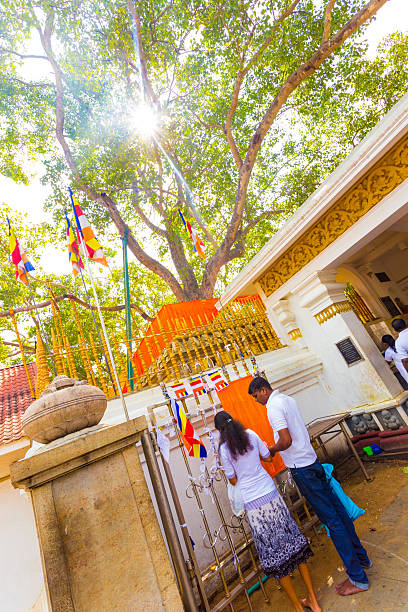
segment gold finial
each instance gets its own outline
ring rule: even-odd
[[[44,390],[44,389],[48,387],[51,381],[50,379],[47,361],[44,346],[39,332],[37,328],[37,332],[36,341],[37,341],[36,356],[37,373],[36,380],[36,388],[35,390],[37,399]]]

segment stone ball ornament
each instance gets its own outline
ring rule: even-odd
[[[31,404],[22,417],[23,431],[30,439],[45,444],[67,435],[98,424],[101,420],[105,412],[107,404],[107,399],[105,395],[99,388],[89,385],[85,379],[81,381],[59,374],[42,393],[40,397]]]

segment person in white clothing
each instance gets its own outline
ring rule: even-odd
[[[278,579],[296,611],[301,612],[306,601],[300,602],[293,587],[290,574],[298,567],[308,591],[307,605],[315,612],[321,612],[306,562],[309,557],[313,554],[308,542],[300,530],[279,493],[273,480],[263,467],[261,461],[272,461],[269,450],[256,433],[249,429],[245,429],[242,424],[224,410],[216,414],[214,421],[215,427],[220,433],[220,455],[226,476],[231,484],[239,487],[247,515],[250,528],[264,574]]]
[[[285,464],[289,468],[293,478],[301,492],[314,509],[321,522],[328,526],[334,544],[346,567],[348,578],[336,587],[337,593],[343,596],[352,595],[367,590],[370,584],[364,569],[370,568],[372,564],[355,531],[353,523],[339,499],[329,486],[324,469],[318,460],[296,402],[293,398],[273,389],[265,378],[255,377],[250,383],[248,392],[260,404],[267,407],[267,414],[274,433],[275,445],[269,448],[272,457],[278,451]]]
[[[395,339],[389,334],[387,334],[382,337],[382,341],[386,349],[384,355],[385,360],[390,363],[393,362],[399,373],[405,381],[406,385],[404,388],[408,388],[408,372],[402,363],[401,355],[397,352]],[[401,384],[404,382],[400,380]]]
[[[404,368],[408,371],[408,330],[406,322],[401,318],[397,318],[392,321],[392,326],[394,330],[398,332],[398,336],[395,342],[395,347],[401,359],[402,364]]]

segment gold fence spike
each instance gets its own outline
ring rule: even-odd
[[[64,374],[64,370],[57,339],[56,334],[53,328],[51,328],[51,335],[53,351],[56,369],[58,375]]]
[[[49,386],[50,382],[50,378],[46,356],[44,347],[40,333],[37,328],[37,339],[36,362],[37,367],[36,386],[36,398],[40,397],[41,393]]]
[[[35,398],[35,391],[28,368],[23,345],[21,341],[20,335],[18,330],[17,323],[13,309],[10,306],[9,311],[12,321],[17,338],[18,343],[20,351],[22,358],[24,368],[31,393],[32,397]]]
[[[174,355],[169,338],[169,333],[165,329],[162,323],[158,317],[157,321],[165,344],[165,348],[166,348],[168,353],[171,365],[174,371],[175,377],[181,378],[180,367]],[[165,359],[163,352],[162,354],[162,358]]]
[[[103,372],[97,351],[97,349],[93,338],[90,334],[89,339],[94,358],[94,360],[96,364],[99,376],[99,381],[100,381],[98,386],[101,387],[106,396],[108,397],[108,389],[106,383],[105,376]]]

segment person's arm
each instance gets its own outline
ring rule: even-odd
[[[225,474],[230,484],[235,486],[237,482],[237,478],[236,476],[234,467],[232,463],[224,445],[222,445],[220,449],[220,455]]]
[[[408,373],[408,358],[405,358],[401,359],[401,362],[407,371]]]
[[[273,446],[269,448],[271,459],[277,453],[275,452],[283,451],[287,450],[292,444],[292,439],[288,428],[285,428],[278,431],[279,439],[277,443]]]
[[[255,433],[257,445],[258,447],[259,457],[261,461],[268,462],[272,462],[272,458],[270,454],[269,449],[267,446],[256,433]]]
[[[292,440],[288,425],[285,407],[282,400],[275,403],[270,415],[268,410],[268,418],[274,432],[278,434],[279,440],[271,447],[269,447],[270,456],[273,457],[277,452],[286,450],[292,445]]]

